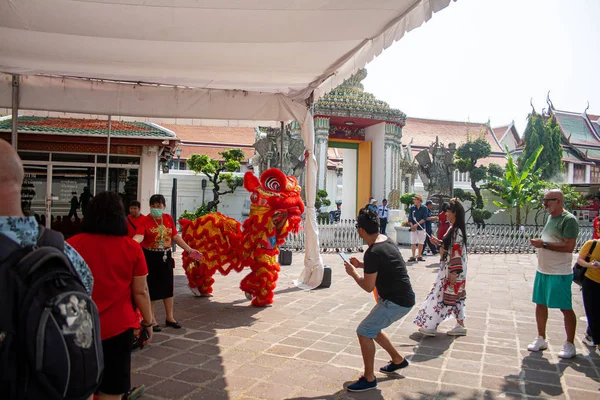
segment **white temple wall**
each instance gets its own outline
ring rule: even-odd
[[[343,156],[343,162],[344,167],[343,180],[342,196],[341,219],[352,219],[356,218],[357,196],[357,177],[356,173],[357,169],[357,150],[344,149]]]

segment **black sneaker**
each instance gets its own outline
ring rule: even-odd
[[[377,387],[377,379],[371,382],[367,381],[368,380],[364,377],[360,377],[356,382],[352,384],[347,387],[347,390],[351,392],[360,392],[369,390],[374,389]]]
[[[382,367],[381,367],[379,371],[386,374],[390,374],[394,373],[399,369],[405,368],[409,366],[409,363],[406,358],[400,363],[398,364],[393,363],[393,361],[390,361],[386,366]]]

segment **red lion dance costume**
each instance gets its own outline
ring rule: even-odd
[[[193,221],[183,219],[179,221],[182,228],[182,238],[192,247],[200,251],[204,256],[199,262],[183,254],[183,265],[187,275],[190,289],[198,296],[212,294],[213,276],[217,271],[226,276],[232,269],[240,273],[244,267],[250,267],[251,271],[241,282],[240,287],[254,306],[265,306],[272,303],[280,266],[277,260],[279,252],[278,246],[282,245],[290,232],[298,233],[304,208],[300,193],[300,188],[295,177],[286,175],[278,169],[272,168],[263,173],[259,179],[251,172],[246,172],[244,179],[244,186],[251,194],[251,203],[249,216],[242,225],[236,220],[219,213],[207,214]]]

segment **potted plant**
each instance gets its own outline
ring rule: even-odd
[[[410,245],[411,243],[411,235],[410,228],[407,221],[404,221],[399,224],[395,226],[396,234],[396,240],[398,245]]]

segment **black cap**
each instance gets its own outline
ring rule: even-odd
[[[427,200],[426,203],[426,205],[432,204],[433,205],[434,204],[432,200]]]

